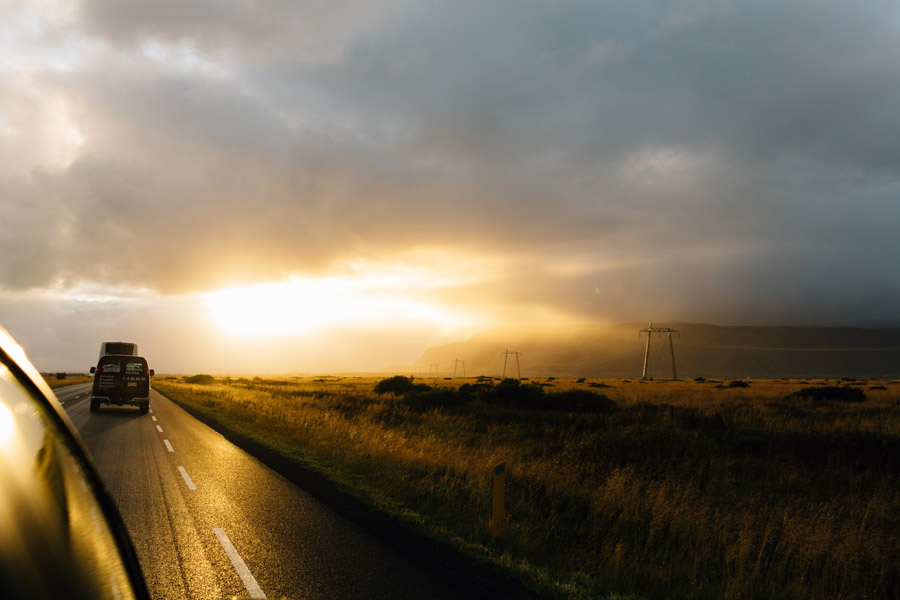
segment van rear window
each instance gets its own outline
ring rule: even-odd
[[[132,357],[120,356],[105,356],[101,358],[98,369],[101,373],[111,373],[142,374],[147,370],[147,363],[143,360]]]

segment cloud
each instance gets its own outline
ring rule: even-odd
[[[633,320],[655,310],[675,318],[737,322],[804,320],[813,304],[815,319],[896,322],[900,271],[887,257],[896,256],[898,160],[893,148],[900,133],[897,10],[893,3],[733,2],[630,3],[562,2],[437,3],[214,2],[167,3],[84,1],[68,13],[2,8],[17,16],[0,36],[17,60],[0,63],[0,209],[6,229],[0,240],[0,286],[10,292],[86,283],[150,288],[164,294],[188,293],[240,282],[278,280],[296,273],[326,273],[358,258],[409,260],[422,248],[442,248],[444,262],[477,256],[509,266],[455,292],[461,302],[489,298],[496,315],[551,313],[571,318]]]

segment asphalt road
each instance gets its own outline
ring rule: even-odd
[[[135,408],[102,407],[99,413],[89,413],[90,385],[61,387],[55,391],[84,440],[124,520],[136,549],[152,597],[162,599],[213,599],[238,595],[256,597],[303,599],[454,598],[460,595],[446,588],[414,564],[332,511],[155,391],[151,395],[150,414],[140,415]]]

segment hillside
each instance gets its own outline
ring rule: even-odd
[[[654,327],[670,327],[681,331],[673,337],[678,378],[710,377],[725,378],[832,378],[845,377],[868,378],[900,378],[900,329],[812,328],[798,327],[732,326],[686,323],[654,323]],[[646,322],[611,325],[580,325],[498,328],[476,335],[465,341],[428,349],[412,366],[420,373],[433,373],[436,369],[441,376],[466,374],[501,376],[506,359],[506,376],[516,376],[516,361],[518,357],[522,377],[641,377],[647,335],[637,333],[647,327]],[[649,376],[670,379],[672,370],[666,336],[654,335],[651,345]],[[507,350],[522,354],[502,354]]]

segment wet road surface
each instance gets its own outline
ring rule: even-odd
[[[136,408],[103,406],[98,414],[89,412],[90,384],[62,387],[55,391],[84,440],[124,520],[138,554],[151,596],[160,599],[211,599],[239,595],[261,598],[322,599],[454,598],[460,597],[408,560],[365,533],[153,390],[149,415],[140,415]]]

